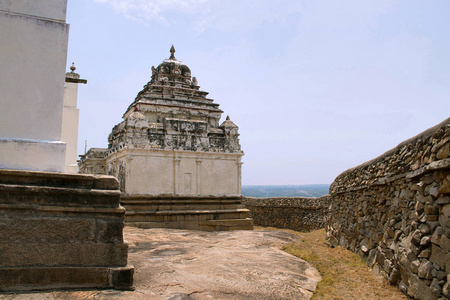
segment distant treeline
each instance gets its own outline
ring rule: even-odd
[[[249,197],[319,197],[328,194],[330,185],[328,184],[315,184],[311,185],[274,185],[246,186],[242,186],[242,195]]]

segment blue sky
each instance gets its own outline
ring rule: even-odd
[[[121,121],[122,114],[151,76],[151,68],[170,56],[169,49],[172,44],[176,47],[175,57],[188,65],[201,86],[220,107],[239,127],[242,148],[245,152],[242,179],[243,185],[331,183],[339,173],[375,157],[394,147],[401,142],[450,117],[450,1],[388,0],[364,1],[212,0],[69,0],[67,18],[70,28],[67,70],[74,61],[79,75],[88,80],[88,85],[80,85],[78,105],[80,112],[79,140],[78,153],[84,153],[84,140],[90,147],[107,147],[107,137],[113,126]]]

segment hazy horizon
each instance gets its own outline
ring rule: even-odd
[[[319,197],[328,194],[330,184],[310,184],[306,185],[242,185],[242,195],[249,197]]]

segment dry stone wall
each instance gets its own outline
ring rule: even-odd
[[[361,255],[368,265],[388,279],[390,283],[397,286],[410,297],[417,299],[450,299],[450,160],[449,156],[450,118],[440,124],[402,143],[393,149],[373,160],[346,171],[338,176],[330,187],[330,193],[332,200],[330,220],[327,230],[327,234],[332,244],[345,247]]]
[[[243,202],[246,208],[250,210],[250,217],[253,218],[254,225],[261,226],[282,228],[302,231],[323,228],[327,224],[329,213],[330,197],[328,195],[317,198],[295,197],[280,197],[264,198],[244,197]]]

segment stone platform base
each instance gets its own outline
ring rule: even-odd
[[[240,197],[205,197],[201,196],[195,197],[171,196],[122,195],[121,204],[126,208],[125,219],[125,225],[143,228],[160,228],[187,229],[211,231],[244,230],[253,230],[253,220],[247,217],[249,213],[248,209],[243,208]]]
[[[0,269],[0,292],[31,291],[61,289],[82,289],[93,288],[97,289],[102,288],[107,289],[112,288],[122,290],[128,290],[132,289],[134,268],[130,266],[125,267],[110,268],[100,267],[39,267],[17,268],[4,268]]]
[[[7,292],[29,290],[99,288],[132,289],[134,267],[127,265],[127,254],[128,246],[123,242],[124,208],[120,206],[120,194],[118,181],[114,177],[108,176],[78,175],[44,172],[0,170],[0,291]]]

